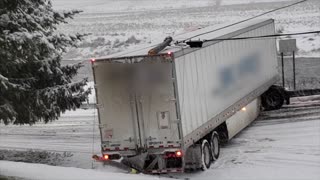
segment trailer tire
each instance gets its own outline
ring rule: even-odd
[[[264,108],[266,111],[279,109],[283,106],[284,102],[284,97],[282,93],[278,89],[274,88],[271,88],[263,94],[261,98],[261,103]]]
[[[205,138],[203,141],[202,139],[201,150],[201,170],[204,171],[208,169],[209,168],[210,168],[212,160],[211,162],[211,152],[209,143]]]
[[[220,149],[219,136],[217,132],[215,131],[213,131],[211,135],[210,143],[211,153],[212,161],[214,161],[218,159],[220,153]]]

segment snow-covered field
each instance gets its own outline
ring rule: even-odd
[[[179,0],[174,1],[168,0],[121,0],[117,1],[107,0],[70,0],[66,1],[60,0],[53,0],[54,7],[59,10],[66,9],[82,9],[84,12],[76,16],[70,23],[61,26],[60,31],[67,33],[92,33],[83,42],[78,49],[72,49],[65,55],[65,59],[87,59],[91,57],[98,57],[130,49],[138,48],[153,43],[161,42],[168,35],[172,36],[199,28],[213,25],[228,24],[254,16],[264,12],[290,4],[297,1],[269,0]],[[265,18],[274,18],[276,21],[276,28],[278,33],[289,33],[319,30],[320,18],[320,0],[310,0],[304,3],[266,15]],[[320,34],[315,35],[295,36],[298,40],[299,56],[320,57]]]
[[[53,4],[58,10],[71,9],[78,8],[83,10],[86,12],[98,13],[115,12],[141,11],[143,10],[147,11],[154,10],[171,9],[184,8],[190,8],[212,6],[231,5],[267,2],[288,1],[286,0],[175,0],[174,2],[171,0],[120,0],[116,1],[106,0],[80,0],[82,1],[74,0],[68,0],[67,2],[64,0],[53,0]]]
[[[182,174],[173,174],[174,178],[207,179],[247,179],[320,179],[320,96],[310,96],[312,97],[296,98],[292,99],[292,104],[276,111],[266,112],[262,112],[259,118],[250,126],[243,131],[222,148],[220,158],[208,171]],[[46,125],[24,126],[0,126],[0,149],[13,149],[22,151],[28,149],[43,150],[57,152],[69,152],[74,154],[60,165],[66,168],[34,164],[27,164],[15,162],[0,161],[0,175],[23,177],[29,179],[64,179],[75,179],[72,177],[83,177],[89,179],[103,179],[108,176],[112,179],[118,179],[135,178],[139,179],[152,178],[156,178],[154,176],[138,175],[129,176],[121,170],[108,166],[103,167],[98,163],[92,163],[91,156],[94,153],[99,153],[99,135],[97,127],[96,113],[92,110],[76,110],[78,111],[68,112],[62,116],[59,120]],[[61,178],[56,176],[56,174],[64,174]],[[89,170],[93,167],[96,170]],[[73,176],[76,174],[80,176]]]

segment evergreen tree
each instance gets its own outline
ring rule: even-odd
[[[39,121],[49,122],[58,118],[62,112],[69,110],[78,108],[91,91],[82,89],[86,85],[87,79],[77,82],[73,82],[72,79],[76,74],[81,64],[62,66],[61,63],[62,55],[66,50],[67,47],[74,47],[82,39],[83,35],[78,34],[74,35],[68,35],[57,32],[57,26],[62,23],[66,23],[66,19],[71,18],[80,11],[57,12],[53,10],[50,0],[0,0],[0,120],[6,124],[11,122],[15,124],[33,124]]]

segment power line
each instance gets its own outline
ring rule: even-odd
[[[188,38],[181,41],[177,41],[176,44],[183,43],[184,43],[188,40],[191,40],[193,38],[209,33],[217,31],[234,25],[242,23],[261,16],[277,11],[281,9],[287,8],[293,6],[307,1],[308,0],[303,0],[292,4],[271,10],[258,15],[241,21],[239,21],[235,23],[213,30],[196,35]],[[146,49],[152,48],[156,46],[158,44],[155,44],[150,46],[141,48],[136,50],[131,51],[118,55],[123,56],[132,53],[140,51]]]
[[[290,36],[304,35],[309,34],[316,34],[320,33],[320,31],[311,31],[309,32],[302,32],[296,33],[280,34],[274,34],[270,35],[256,36],[245,37],[231,38],[216,38],[207,40],[203,40],[203,42],[216,41],[234,40],[238,40],[253,39],[259,39],[273,37]]]
[[[290,4],[289,5],[274,9],[263,13],[247,19],[240,21],[237,22],[223,27],[219,28],[206,32],[190,37],[181,41],[177,41],[176,44],[183,43],[184,43],[188,40],[191,40],[193,38],[206,34],[220,30],[234,25],[239,24],[243,22],[245,22],[255,18],[260,17],[267,14],[280,10],[286,8],[302,3],[307,1],[309,0],[303,0],[301,1],[300,1]],[[150,48],[157,46],[155,45],[157,44],[146,47],[131,51],[130,51],[119,55],[121,56],[129,54],[135,52]],[[81,63],[83,63],[82,61]]]
[[[307,1],[308,0],[301,0],[303,1],[299,1],[292,4],[289,4],[289,5],[274,9],[263,13],[250,18],[244,19],[246,20],[239,21],[235,23],[219,28],[206,32],[190,37],[182,41],[178,41],[181,42],[186,42],[186,41],[199,36],[213,32],[223,29],[224,29],[231,26],[245,22],[262,16],[276,11],[290,7]]]

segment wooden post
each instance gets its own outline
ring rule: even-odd
[[[293,87],[295,91],[296,89],[296,70],[295,67],[296,69],[295,64],[295,51],[293,51]]]
[[[282,51],[281,53],[281,62],[282,66],[281,64],[282,72],[282,84],[283,88],[285,88],[285,84],[284,73],[284,55]]]

